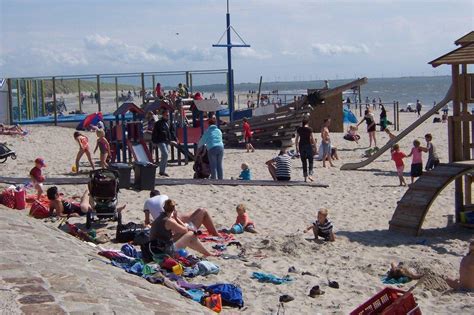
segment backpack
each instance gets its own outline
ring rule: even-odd
[[[32,205],[30,210],[29,215],[35,218],[40,219],[48,218],[50,216],[50,212],[48,208],[37,201],[34,201]]]
[[[14,194],[15,193],[11,190],[4,190],[2,194],[2,204],[9,208],[14,209],[16,200]]]
[[[241,308],[244,306],[242,291],[240,288],[232,284],[216,284],[214,285],[208,286],[204,289],[212,294],[220,294],[222,299],[222,304],[224,305]]]
[[[124,225],[119,223],[117,226],[116,235],[116,242],[123,243],[125,243],[133,241],[138,234],[144,231],[145,227],[141,224],[137,224],[133,222],[130,222]]]

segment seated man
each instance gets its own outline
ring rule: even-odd
[[[290,181],[291,177],[291,157],[287,153],[287,147],[282,147],[278,156],[266,162],[269,171],[274,181]]]
[[[47,189],[47,196],[50,202],[49,206],[50,214],[57,216],[64,217],[68,216],[72,217],[76,217],[86,215],[90,211],[92,211],[89,201],[89,194],[86,190],[81,198],[80,204],[68,202],[61,199],[57,188],[58,187],[54,186]]]
[[[453,279],[449,278],[445,279],[449,286],[456,290],[474,292],[474,241],[471,241],[469,247],[469,251],[465,257],[461,260],[459,272],[459,279]]]
[[[198,209],[191,213],[185,214],[178,214],[175,210],[176,220],[182,224],[189,226],[192,230],[199,229],[200,225],[204,225],[210,235],[219,236],[219,235],[207,210],[202,208],[198,208]],[[163,208],[165,203],[169,198],[165,195],[161,195],[158,190],[151,190],[150,193],[150,198],[146,200],[144,205],[145,221],[145,225],[150,225],[152,220],[150,220],[150,215],[153,220],[159,217],[164,210]],[[191,223],[194,227],[192,229]]]

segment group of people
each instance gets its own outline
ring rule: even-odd
[[[395,163],[396,168],[400,186],[407,186],[404,177],[404,158],[412,157],[411,169],[410,174],[411,178],[411,182],[413,185],[415,179],[423,174],[423,168],[422,153],[424,152],[428,153],[428,158],[425,166],[425,170],[428,171],[436,167],[440,162],[439,156],[436,151],[435,145],[432,143],[433,137],[430,133],[425,135],[426,147],[422,147],[419,140],[413,140],[413,146],[409,154],[407,155],[400,150],[400,146],[396,144],[391,148],[392,159]]]

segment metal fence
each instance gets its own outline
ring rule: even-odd
[[[81,121],[88,113],[102,112],[105,117],[110,116],[123,102],[132,102],[138,105],[144,104],[154,99],[155,84],[160,83],[165,92],[177,90],[179,83],[186,84],[190,92],[197,91],[204,93],[204,97],[210,97],[205,93],[212,93],[218,99],[227,102],[227,83],[228,79],[227,70],[197,70],[195,71],[178,71],[83,75],[68,75],[49,77],[33,77],[11,78],[7,79],[8,85],[8,106],[10,123],[14,124],[18,123],[27,124],[56,123],[66,121]],[[214,92],[218,90],[217,97]]]

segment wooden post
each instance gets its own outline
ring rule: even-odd
[[[397,127],[397,131],[401,130],[400,129],[399,114],[399,103],[397,100],[397,107],[396,105],[397,109],[396,108],[397,116],[397,124],[396,122]]]
[[[21,123],[22,118],[21,103],[21,99],[20,101],[21,95],[20,79],[19,81],[17,78],[16,82],[17,92],[17,96],[18,114],[18,121],[20,121]]]
[[[12,89],[13,91],[12,85],[12,81],[11,79],[7,79],[8,89],[8,118],[7,116],[10,125],[14,124],[13,123],[13,104]]]
[[[152,93],[154,97],[157,97],[156,92],[156,88],[155,90],[156,84],[155,79],[155,75],[152,75]]]
[[[144,73],[141,73],[141,81],[142,97],[142,101],[143,105],[145,103],[146,93],[145,86],[145,82]]]
[[[81,87],[80,80],[78,77],[78,94],[79,106],[79,110],[82,114],[82,109],[81,94]]]
[[[396,103],[394,100],[393,105],[393,130],[396,131],[397,129],[397,116]]]
[[[56,91],[55,89],[56,85],[56,80],[54,76],[52,79],[53,96],[53,100],[54,116],[54,125],[57,126],[57,108]]]
[[[262,81],[263,77],[261,76],[260,75],[259,85],[257,97],[257,109],[259,106],[260,101],[261,89]]]
[[[39,98],[39,87],[38,80],[35,80],[35,92],[36,108],[36,112],[37,116],[41,116],[40,114],[39,105],[40,107]]]
[[[118,79],[119,78],[115,77],[115,98],[116,108],[117,110],[119,106],[118,103],[119,105],[118,92]]]
[[[45,102],[45,89],[44,80],[41,80],[41,97],[42,111],[42,115],[44,116],[46,111]]]
[[[462,160],[463,151],[461,139],[461,123],[453,120],[452,123],[451,133],[449,139],[450,142],[452,142],[450,146],[450,154],[452,153],[453,161],[458,161]],[[453,97],[453,116],[458,118],[461,114],[459,88],[459,65],[452,65],[452,75]],[[463,192],[463,178],[459,178],[455,180],[455,212],[456,222],[460,222],[460,214],[463,209],[463,203],[464,199]]]
[[[31,110],[30,105],[29,84],[29,80],[25,80],[25,96],[26,102],[25,100],[26,110],[27,120],[31,119],[30,110]]]
[[[192,94],[193,92],[193,82],[192,73],[189,73],[189,85],[190,83],[189,88],[189,90]]]
[[[468,103],[466,95],[468,90],[467,83],[467,65],[463,63],[462,68],[462,79],[459,85],[459,92],[461,92],[459,99],[462,105],[462,116],[466,118],[470,116],[468,109]],[[469,132],[470,126],[470,121],[464,120],[462,122],[462,142],[463,155],[462,160],[470,160],[470,130]]]
[[[96,101],[97,101],[98,107],[98,111],[101,112],[101,96],[100,87],[101,89],[100,82],[100,75],[98,75],[96,76],[97,84],[97,93],[98,97]]]

